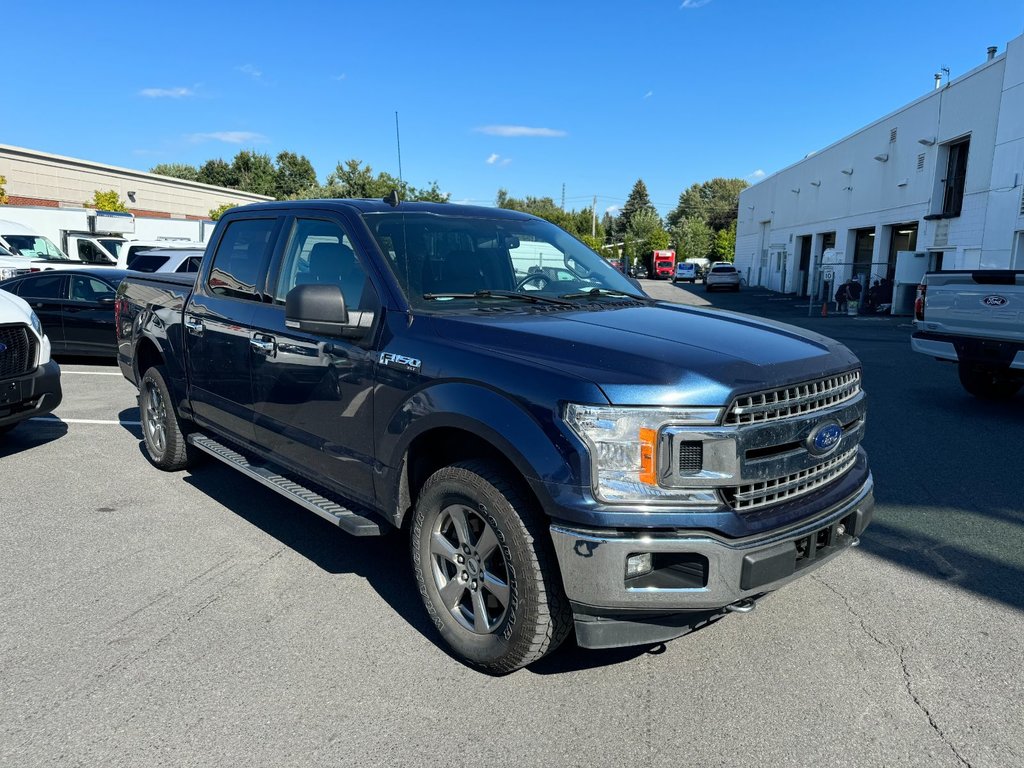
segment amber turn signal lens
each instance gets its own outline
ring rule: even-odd
[[[642,428],[639,430],[640,442],[640,457],[641,461],[639,477],[640,482],[650,485],[656,485],[655,456],[655,442],[658,431],[648,428]]]

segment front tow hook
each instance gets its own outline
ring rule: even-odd
[[[752,598],[747,598],[726,606],[725,610],[730,612],[743,614],[751,612],[756,607],[756,603]]]

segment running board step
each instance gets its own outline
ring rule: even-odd
[[[380,525],[368,517],[359,514],[265,467],[252,464],[245,456],[201,433],[192,433],[187,438],[190,444],[252,478],[310,511],[333,523],[353,536],[379,536],[383,533]]]

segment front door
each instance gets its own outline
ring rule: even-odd
[[[60,354],[66,351],[62,313],[62,309],[67,293],[67,276],[56,271],[47,271],[24,279],[19,283],[17,292],[30,306],[39,318],[44,332],[49,339],[53,353]]]
[[[197,424],[212,426],[220,433],[241,442],[251,442],[253,438],[250,358],[251,326],[253,315],[263,299],[262,283],[280,224],[281,217],[256,214],[253,218],[238,218],[230,222],[219,239],[211,263],[199,274],[193,294],[184,312],[183,330],[190,374],[189,396]]]
[[[256,441],[276,459],[321,484],[367,502],[373,501],[373,380],[377,358],[370,344],[380,311],[378,297],[344,223],[338,219],[316,218],[299,216],[291,222],[272,302],[257,307],[252,323],[251,363],[253,380]],[[289,328],[285,322],[285,296],[294,286],[306,283],[336,284],[341,288],[351,320],[359,316],[367,330],[362,338],[323,337]]]

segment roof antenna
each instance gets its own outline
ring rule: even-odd
[[[387,203],[392,207],[397,207],[400,201],[398,191],[397,189],[392,189],[388,195],[383,198],[383,202]]]

